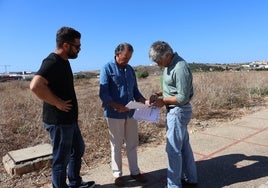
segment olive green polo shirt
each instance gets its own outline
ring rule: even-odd
[[[190,101],[193,96],[193,89],[192,80],[193,80],[191,71],[187,62],[183,59],[175,52],[173,57],[168,67],[165,67],[163,74],[163,97],[171,97],[176,96],[176,98],[179,104],[179,106],[182,106],[186,104]],[[172,104],[167,106],[172,107]]]

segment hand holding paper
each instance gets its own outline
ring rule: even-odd
[[[136,109],[134,114],[133,117],[133,118],[137,120],[141,120],[153,122],[157,122],[159,121],[160,111],[161,108],[150,106],[148,106],[142,103],[138,102],[131,101],[125,106],[128,107],[130,109]]]
[[[148,107],[148,106],[140,102],[137,102],[131,101],[125,106],[128,107],[130,109],[139,109]]]

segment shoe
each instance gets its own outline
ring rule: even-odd
[[[123,178],[124,177],[119,177],[115,179],[114,184],[119,187],[123,187],[125,184]]]
[[[192,187],[197,187],[198,183],[192,183],[187,181],[183,179],[182,178],[181,183],[183,186]],[[168,188],[167,184],[166,186],[165,184],[164,188]]]
[[[132,178],[141,183],[143,183],[147,182],[147,180],[144,175],[143,175],[139,173],[140,174],[134,175],[130,175]]]
[[[69,186],[69,188],[93,188],[95,186],[95,182],[93,181],[85,182],[83,181],[79,184],[81,185],[75,186]]]
[[[182,179],[181,182],[182,185],[189,186],[193,186],[194,187],[198,185],[198,183],[195,183],[189,182],[186,180]]]

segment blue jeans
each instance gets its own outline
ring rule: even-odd
[[[82,179],[80,175],[81,163],[81,158],[84,154],[85,146],[78,124],[76,123],[65,125],[54,125],[45,123],[44,126],[46,130],[50,133],[51,143],[53,148],[52,173],[52,180],[53,188],[68,188],[68,185],[66,183],[66,170],[68,165],[68,177],[70,186],[80,185]]]
[[[167,117],[166,115],[167,125],[167,131],[166,135],[167,137],[166,150],[168,157],[168,165],[167,180],[168,188],[182,188],[181,182],[181,178],[182,180],[186,175],[188,181],[192,183],[197,183],[197,173],[196,166],[192,150],[189,141],[189,136],[187,128],[187,124],[188,124],[191,118],[192,113],[192,109],[191,104],[188,103],[182,107],[176,107],[167,111]]]

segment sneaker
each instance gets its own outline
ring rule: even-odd
[[[183,179],[182,178],[181,183],[182,185],[190,188],[191,187],[195,188],[196,186],[197,188],[198,183],[192,183],[187,181]],[[164,188],[168,188],[167,184],[166,186],[165,184]]]
[[[181,182],[182,185],[189,186],[193,186],[194,187],[198,185],[198,183],[189,182],[189,181],[182,179]]]
[[[125,186],[124,179],[123,181],[123,177],[117,177],[114,182],[115,185],[119,187],[121,187]]]
[[[140,174],[134,175],[130,175],[132,178],[141,183],[143,183],[147,182],[147,180],[144,175],[143,175],[139,173]]]
[[[95,186],[95,182],[93,181],[86,182],[82,181],[79,186],[69,186],[69,188],[93,188]]]

